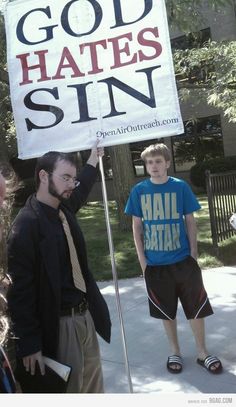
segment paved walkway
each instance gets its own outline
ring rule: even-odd
[[[212,375],[196,363],[196,348],[190,327],[184,315],[180,305],[178,310],[179,332],[179,338],[184,359],[184,368],[181,374],[174,375],[169,373],[166,368],[166,361],[169,353],[169,349],[161,322],[150,317],[149,313],[143,277],[119,280],[119,292],[122,314],[133,392],[138,393],[179,394],[236,394],[236,267],[224,267],[207,270],[203,272],[204,283],[214,310],[215,314],[206,319],[207,344],[209,352],[220,357],[224,367],[224,372],[219,375]],[[107,344],[100,337],[100,342],[106,393],[131,393],[126,369],[121,327],[118,315],[114,283],[111,281],[98,284],[108,304],[112,320],[112,337],[111,344]]]

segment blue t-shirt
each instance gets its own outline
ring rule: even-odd
[[[182,260],[190,254],[190,248],[185,226],[184,216],[200,209],[201,207],[188,184],[183,180],[172,177],[169,177],[167,182],[162,184],[155,184],[149,179],[142,181],[133,187],[125,208],[125,213],[131,215],[142,218],[144,231],[144,247],[146,259],[148,265],[159,265],[172,264]]]

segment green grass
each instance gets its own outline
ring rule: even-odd
[[[89,262],[90,267],[94,275],[97,280],[108,280],[112,279],[112,270],[108,239],[103,203],[99,202],[94,202],[88,204],[79,211],[78,216],[79,222],[85,237]],[[138,263],[133,241],[133,237],[131,232],[120,232],[118,226],[118,222],[115,202],[109,202],[109,216],[111,227],[112,237],[114,248],[115,261],[118,278],[122,278],[133,277],[139,275],[141,271]]]
[[[208,203],[206,196],[198,196],[198,199],[202,207],[202,210],[198,211],[195,216],[197,222],[198,232],[198,241],[199,263],[202,268],[207,268],[225,266],[236,265],[236,257],[235,253],[236,247],[236,235],[220,243],[219,243],[217,252],[214,248],[212,243],[210,223]]]
[[[89,264],[95,278],[100,281],[112,279],[112,269],[111,262],[103,203],[99,202],[92,202],[82,208],[78,214],[78,219],[84,234],[87,245]],[[210,225],[207,197],[200,194],[198,198],[201,205],[202,209],[195,214],[198,228],[198,241],[199,261],[200,267],[204,269],[209,268],[236,264],[236,235],[219,244],[219,248],[218,252],[213,248]],[[109,202],[109,215],[111,226],[114,249],[116,269],[118,278],[126,278],[138,276],[142,273],[138,262],[131,232],[120,232],[118,226],[118,222],[115,202]]]
[[[86,240],[89,265],[92,272],[96,280],[101,281],[109,280],[113,279],[110,253],[109,248],[104,208],[102,202],[90,202],[79,211],[78,215],[78,219]],[[198,251],[199,255],[198,260],[202,269],[224,266],[236,265],[236,235],[226,240],[219,244],[219,251],[215,250],[212,243],[208,204],[206,195],[199,195],[198,200],[203,208],[195,214],[198,230]],[[114,201],[109,201],[109,212],[114,250],[116,270],[119,279],[140,276],[141,270],[137,258],[136,251],[134,246],[133,237],[131,232],[119,232],[116,205]],[[20,208],[13,210],[13,218],[14,218]]]

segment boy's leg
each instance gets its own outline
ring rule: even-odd
[[[205,339],[205,323],[204,318],[199,318],[195,319],[190,319],[189,321],[192,329],[196,344],[199,359],[204,360],[208,355],[209,357],[209,353],[206,348]],[[215,370],[219,367],[220,363],[216,362],[211,368],[211,370]]]
[[[180,349],[178,341],[177,326],[177,321],[176,319],[174,320],[163,320],[162,319],[165,330],[171,349],[173,355],[176,355],[181,356]],[[173,364],[172,368],[177,370],[181,368],[182,367],[178,364],[174,365]]]
[[[176,316],[178,301],[175,279],[173,277],[175,270],[175,265],[164,265],[162,266],[147,266],[145,273],[145,279],[148,296],[150,315],[163,321],[163,325],[172,351],[172,356],[181,356],[178,342],[177,327]],[[182,370],[182,364],[181,359],[177,363],[178,358],[172,358],[168,357],[167,366],[170,371],[176,370],[177,373]]]
[[[204,361],[210,355],[206,348],[205,341],[205,329],[204,318],[213,314],[213,311],[204,286],[201,270],[196,260],[189,255],[182,264],[182,269],[178,271],[178,275],[181,289],[179,296],[181,302],[187,319],[189,320],[194,336],[197,348],[198,358],[200,361]],[[220,367],[220,362],[216,362],[211,365],[210,371],[213,371]]]

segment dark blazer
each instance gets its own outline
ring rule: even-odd
[[[10,315],[13,325],[13,332],[16,338],[16,349],[18,357],[22,357],[35,353],[40,350],[49,357],[56,358],[58,345],[61,296],[59,273],[59,258],[58,251],[50,222],[35,196],[31,195],[24,206],[20,211],[13,223],[8,240],[8,271],[13,281],[8,292],[8,302]],[[87,289],[87,296],[89,304],[89,308],[95,324],[96,331],[105,341],[110,342],[111,330],[111,322],[108,307],[88,267],[86,248],[82,232],[77,222],[75,214],[86,200],[96,178],[97,170],[92,166],[87,164],[79,176],[80,184],[73,192],[70,199],[62,203],[61,207],[65,214],[69,225],[73,225],[73,237]]]

